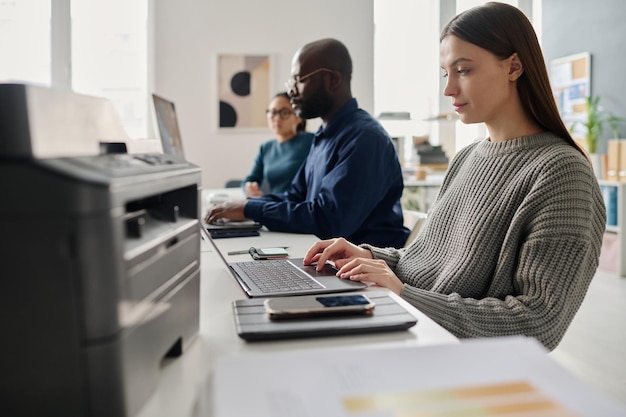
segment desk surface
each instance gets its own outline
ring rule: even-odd
[[[250,343],[239,338],[236,332],[231,303],[235,300],[247,298],[213,247],[209,242],[201,241],[200,323],[199,335],[180,358],[165,359],[157,389],[139,413],[139,417],[210,415],[210,400],[206,397],[210,389],[210,376],[216,360],[223,357],[243,355],[273,353],[284,351],[320,349],[336,347],[388,345],[392,344],[424,346],[428,345],[458,343],[457,338],[393,293],[394,298],[418,319],[417,325],[407,331],[385,333]],[[227,252],[247,249],[251,246],[263,247],[288,246],[291,257],[301,257],[317,238],[311,235],[288,234],[262,231],[260,237],[227,238],[214,241],[228,262],[251,259],[249,255],[227,255]]]

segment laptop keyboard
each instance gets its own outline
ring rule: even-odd
[[[313,279],[298,271],[286,260],[264,260],[262,261],[240,262],[237,265],[246,272],[252,281],[265,293],[283,292],[287,291],[325,288]]]

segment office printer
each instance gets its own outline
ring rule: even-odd
[[[106,100],[29,85],[0,84],[0,227],[2,243],[0,269],[0,324],[2,344],[0,351],[0,415],[107,416],[134,416],[157,385],[160,368],[166,357],[180,355],[193,340],[199,330],[199,209],[200,169],[178,157],[159,154],[98,154],[99,140],[110,140],[120,132]]]

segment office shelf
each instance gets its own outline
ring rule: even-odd
[[[412,178],[404,179],[404,190],[401,203],[404,209],[413,210],[423,212],[428,212],[438,193],[443,181],[443,175],[428,175],[425,180],[419,180]]]

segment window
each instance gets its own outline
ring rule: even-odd
[[[50,86],[54,88],[70,88],[75,92],[102,97],[111,100],[130,138],[148,137],[149,98],[148,93],[148,0],[0,0],[0,82],[16,82]]]
[[[50,0],[0,0],[0,82],[24,82],[47,86],[51,85],[51,40],[50,29],[51,11]]]
[[[425,119],[451,112],[450,100],[442,95],[442,82],[439,61],[439,35],[442,28],[439,24],[440,19],[447,21],[456,14],[487,1],[480,0],[374,0],[375,39],[374,56],[374,108],[377,115],[383,112],[410,112],[412,120],[410,123],[389,121],[382,122],[392,136],[429,136],[431,143],[435,145],[441,145],[450,158],[460,149],[478,138],[484,138],[487,134],[484,124],[464,125],[461,121],[450,122],[444,117],[441,122],[424,122]],[[532,9],[532,19],[540,39],[541,15],[541,0],[500,0],[513,5]],[[403,162],[411,165],[413,152],[411,140],[405,140],[402,152]],[[451,16],[442,19],[439,15],[450,9]]]
[[[130,137],[139,138],[147,136],[148,92],[147,74],[148,70],[147,41],[148,31],[147,12],[147,0],[71,0],[72,64],[72,89],[77,92],[97,96],[105,97],[112,101]]]

